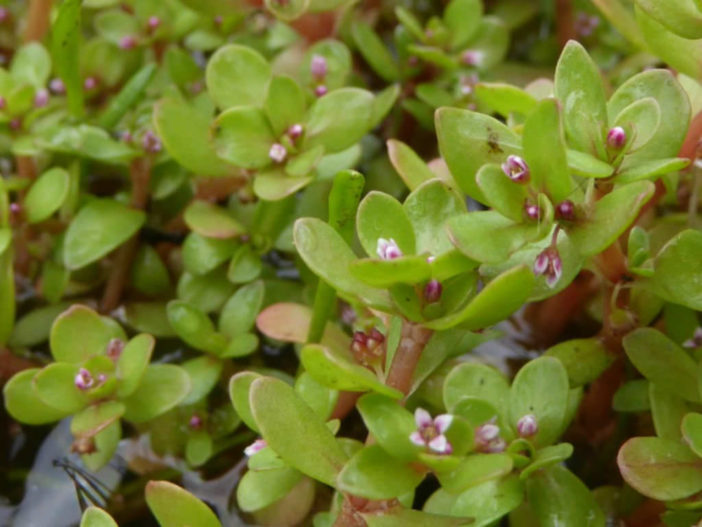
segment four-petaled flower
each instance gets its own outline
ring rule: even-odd
[[[379,257],[383,260],[391,260],[404,256],[394,239],[390,238],[390,239],[379,238],[377,242],[377,253]]]
[[[501,166],[504,173],[513,181],[519,183],[525,183],[529,181],[530,177],[530,170],[525,160],[519,156],[513,155],[509,155],[506,161]]]
[[[414,415],[417,426],[417,430],[410,434],[410,439],[412,443],[418,446],[427,448],[431,451],[438,454],[451,454],[453,450],[451,445],[445,435],[453,420],[453,416],[449,414],[443,414],[432,419],[431,415],[425,410],[421,408],[417,408]]]
[[[250,457],[267,447],[267,442],[263,439],[258,439],[244,449],[244,454],[248,457]]]
[[[559,280],[562,274],[562,261],[557,249],[554,247],[549,247],[538,255],[534,263],[533,270],[536,276],[543,275],[546,277],[546,282],[549,287],[553,288]]]

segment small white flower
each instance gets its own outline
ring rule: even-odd
[[[689,348],[693,348],[702,347],[702,326],[695,329],[692,337],[683,343],[683,347]]]
[[[75,386],[80,390],[84,391],[90,389],[94,384],[94,379],[90,371],[84,368],[80,368],[79,372],[76,375],[74,381]]]
[[[513,181],[519,183],[525,183],[529,181],[530,177],[530,170],[525,160],[519,156],[513,155],[509,155],[506,161],[501,166],[504,173]]]
[[[247,457],[251,457],[262,450],[267,447],[267,442],[263,439],[258,439],[244,449],[244,453]]]
[[[379,238],[377,242],[377,253],[379,257],[383,260],[391,260],[404,256],[394,239],[390,238],[390,239]]]
[[[433,452],[439,454],[451,454],[453,450],[451,445],[445,435],[453,420],[453,416],[448,414],[443,414],[432,419],[430,414],[425,410],[421,408],[417,408],[415,412],[415,421],[418,429],[410,434],[410,439],[412,443],[418,446],[427,448]]]
[[[286,159],[287,155],[287,150],[281,143],[275,143],[270,147],[269,154],[270,159],[276,163],[282,163]]]
[[[562,273],[562,261],[556,248],[549,247],[538,255],[535,260],[533,268],[534,274],[538,276],[543,275],[545,276],[547,285],[552,288],[557,284],[561,277]]]
[[[517,430],[519,435],[524,438],[533,436],[538,433],[538,423],[536,417],[532,414],[528,414],[523,416],[518,420],[517,425]]]

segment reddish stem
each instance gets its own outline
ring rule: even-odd
[[[394,357],[386,380],[386,384],[391,387],[395,388],[407,395],[411,387],[412,377],[425,346],[432,335],[433,331],[420,325],[405,321],[402,326],[400,343]]]
[[[555,0],[556,21],[558,42],[561,48],[563,48],[569,40],[574,40],[576,37],[572,0]]]
[[[29,12],[27,18],[27,24],[25,29],[24,38],[24,42],[38,41],[42,40],[48,31],[50,24],[50,16],[53,0],[30,0]]]

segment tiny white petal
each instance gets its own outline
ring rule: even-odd
[[[431,450],[438,453],[443,454],[450,454],[452,451],[452,447],[446,438],[443,434],[438,436],[437,436],[430,441],[428,445]]]
[[[424,439],[421,434],[417,431],[411,433],[409,437],[411,442],[416,445],[422,447],[424,447],[426,443]]]
[[[262,450],[267,447],[266,441],[262,439],[258,439],[244,449],[244,453],[247,457],[251,457]]]
[[[442,434],[447,431],[451,424],[453,419],[453,416],[449,414],[444,414],[437,416],[434,420],[434,425],[438,433]]]
[[[420,429],[428,427],[432,425],[433,421],[430,414],[422,408],[418,407],[415,411],[414,418],[415,416],[415,421],[417,425]]]

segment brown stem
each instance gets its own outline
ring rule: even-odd
[[[104,291],[100,307],[101,312],[110,314],[119,304],[131,265],[138,247],[138,233],[125,243],[117,252],[113,266]],[[132,191],[131,206],[136,209],[143,210],[146,206],[148,199],[148,192],[150,176],[151,162],[149,158],[137,158],[130,166],[130,175],[132,182]]]
[[[626,280],[628,275],[627,264],[627,259],[621,248],[619,241],[615,240],[611,245],[601,253],[596,256],[595,260],[598,267],[606,279],[612,283],[617,283]]]
[[[39,41],[43,40],[50,26],[50,16],[53,0],[30,0],[29,12],[27,18],[27,24],[25,29],[24,38],[24,42]]]
[[[576,39],[575,25],[574,20],[574,12],[572,2],[572,0],[555,0],[556,21],[558,42],[561,48],[565,46],[568,41]]]
[[[386,384],[391,387],[395,388],[407,395],[411,387],[412,377],[423,350],[432,334],[432,330],[426,328],[420,325],[405,321],[402,326],[400,343],[394,357],[386,380]]]
[[[354,407],[358,399],[362,393],[360,392],[353,392],[341,391],[339,394],[336,405],[329,419],[343,419]]]

